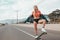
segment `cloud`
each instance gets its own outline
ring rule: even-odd
[[[40,9],[43,14],[48,14],[54,10],[58,8],[59,10],[60,6],[59,3],[60,5],[60,0],[35,0],[37,1],[31,0],[0,0],[0,20],[5,19],[10,19],[8,18],[13,19],[13,18],[16,19],[17,12],[15,11],[18,11],[18,14],[19,18],[25,18],[23,17],[27,18],[30,14],[31,15],[33,8],[33,7],[36,3],[37,5],[38,3],[39,11]]]
[[[43,3],[39,5],[39,9],[41,10],[43,14],[48,14],[52,12],[53,10],[60,9],[60,4],[59,6],[60,0],[48,0]]]

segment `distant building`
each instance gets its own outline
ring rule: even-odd
[[[58,9],[57,9],[48,15],[51,21],[49,22],[52,23],[60,23],[60,10]]]

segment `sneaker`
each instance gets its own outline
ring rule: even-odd
[[[48,32],[43,28],[40,30],[43,32]]]
[[[35,36],[35,38],[38,38],[38,36]]]

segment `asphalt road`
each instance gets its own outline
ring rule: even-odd
[[[29,27],[15,26],[15,25],[5,25],[5,26],[0,27],[0,40],[35,40],[34,37],[30,36],[24,33],[25,32],[31,34],[31,35],[35,36],[35,34],[34,34],[34,29]],[[54,31],[54,30],[47,30],[47,32],[48,34],[47,35],[44,35],[41,38],[46,40],[60,40],[60,31]],[[41,31],[40,31],[41,29],[38,30],[40,32],[38,34],[41,34]],[[23,30],[21,31],[21,30]],[[23,31],[23,32],[22,31]]]

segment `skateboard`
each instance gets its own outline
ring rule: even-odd
[[[36,38],[34,39],[36,40],[40,40],[41,38],[40,37],[48,33],[44,32],[42,33]]]

